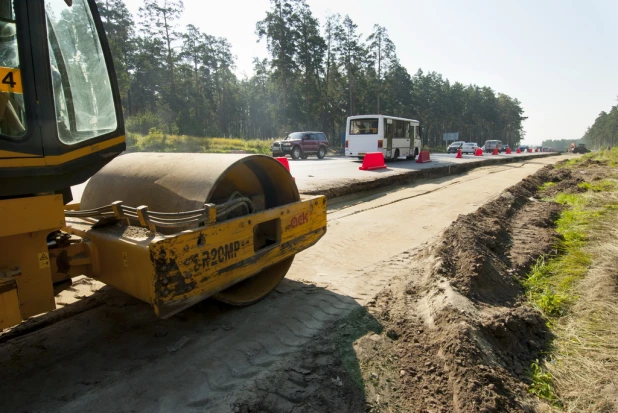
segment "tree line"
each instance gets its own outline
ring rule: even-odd
[[[618,105],[612,106],[609,112],[602,111],[595,120],[592,126],[589,127],[583,137],[584,142],[591,148],[599,149],[597,148],[615,147],[618,143]]]
[[[543,141],[542,146],[554,148],[560,151],[567,151],[571,144],[585,143],[590,149],[603,149],[609,147],[615,147],[618,143],[618,105],[611,107],[609,112],[602,111],[595,120],[592,126],[588,127],[582,138],[578,139],[570,139],[548,140]]]
[[[240,79],[235,73],[235,59],[228,39],[210,35],[191,25],[180,28],[178,22],[184,9],[183,0],[143,0],[137,20],[129,12],[123,0],[97,0],[112,51],[128,130],[145,134],[152,128],[168,133],[208,137],[272,138],[297,130],[320,130],[325,132],[336,146],[340,144],[347,116],[379,113],[420,120],[425,141],[428,146],[441,146],[443,132],[460,132],[460,139],[481,144],[488,139],[499,139],[515,147],[523,137],[523,110],[518,100],[488,87],[451,82],[438,73],[419,70],[412,76],[399,62],[395,45],[389,37],[387,28],[376,24],[368,36],[361,34],[350,15],[328,14],[322,23],[314,16],[305,0],[271,0],[271,7],[256,24],[256,41],[266,42],[270,58],[253,60],[253,75]]]

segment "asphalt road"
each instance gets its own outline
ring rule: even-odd
[[[403,160],[391,161],[386,163],[387,168],[367,171],[359,169],[363,162],[355,158],[337,157],[327,157],[321,161],[313,157],[306,160],[296,160],[288,159],[291,173],[295,178],[298,187],[301,193],[329,188],[340,185],[345,185],[351,182],[369,182],[389,177],[435,168],[447,168],[451,166],[466,164],[477,164],[483,166],[499,159],[509,158],[515,160],[529,159],[547,156],[551,153],[534,153],[514,154],[508,155],[504,154],[494,155],[485,154],[479,157],[464,154],[462,158],[457,159],[454,154],[430,154],[431,162],[419,163],[413,160]]]
[[[295,160],[288,158],[291,173],[301,193],[323,191],[331,188],[342,187],[352,183],[372,182],[381,179],[437,168],[446,168],[469,163],[472,168],[476,163],[480,167],[500,159],[510,158],[514,161],[556,155],[552,153],[528,153],[516,154],[508,155],[504,154],[494,155],[485,154],[479,157],[464,154],[462,158],[457,159],[454,154],[430,154],[431,162],[419,163],[413,160],[403,160],[391,161],[386,163],[387,168],[368,171],[358,170],[363,162],[355,158],[341,157],[327,157],[321,160],[314,157],[304,160]],[[79,202],[86,184],[86,183],[72,187],[74,202]]]

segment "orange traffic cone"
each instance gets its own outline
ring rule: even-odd
[[[519,148],[517,148],[516,152],[517,154],[521,153],[521,149]]]
[[[511,154],[511,150],[509,146],[509,149],[508,147],[505,153],[507,154]]]
[[[496,148],[494,148],[492,152],[492,155],[498,155],[499,153],[498,149]]]
[[[458,149],[457,154],[455,158],[462,158],[462,153],[461,149]]]
[[[474,156],[483,156],[483,152],[482,148],[479,147],[479,149],[478,147],[475,153]]]

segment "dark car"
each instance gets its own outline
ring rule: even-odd
[[[528,150],[529,146],[527,145],[522,145],[520,147],[519,145],[519,149],[522,151],[520,152],[524,152]]]
[[[284,156],[289,155],[294,159],[305,159],[310,155],[316,155],[320,159],[324,158],[328,149],[328,140],[326,136],[323,132],[292,132],[283,140],[273,142],[271,146],[271,151],[273,156]]]
[[[571,152],[573,153],[577,153],[581,154],[590,152],[590,150],[586,148],[585,144],[579,144],[578,146],[573,148]]]

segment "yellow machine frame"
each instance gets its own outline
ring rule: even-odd
[[[55,309],[53,283],[83,274],[99,280],[152,305],[159,317],[166,318],[259,272],[293,257],[295,253],[316,243],[326,232],[326,199],[322,197],[303,197],[301,201],[218,223],[211,222],[202,227],[172,235],[153,233],[146,228],[128,226],[123,222],[100,228],[93,228],[94,221],[74,218],[65,219],[61,195],[51,195],[0,201],[0,215],[3,219],[0,235],[0,248],[9,253],[0,256],[0,328],[7,328],[29,317]],[[255,233],[260,224],[276,226],[277,239],[275,243],[256,250]],[[48,233],[60,229],[74,236],[67,246],[48,249],[47,244]],[[251,289],[257,297],[273,288],[272,284],[261,286],[258,278]]]

